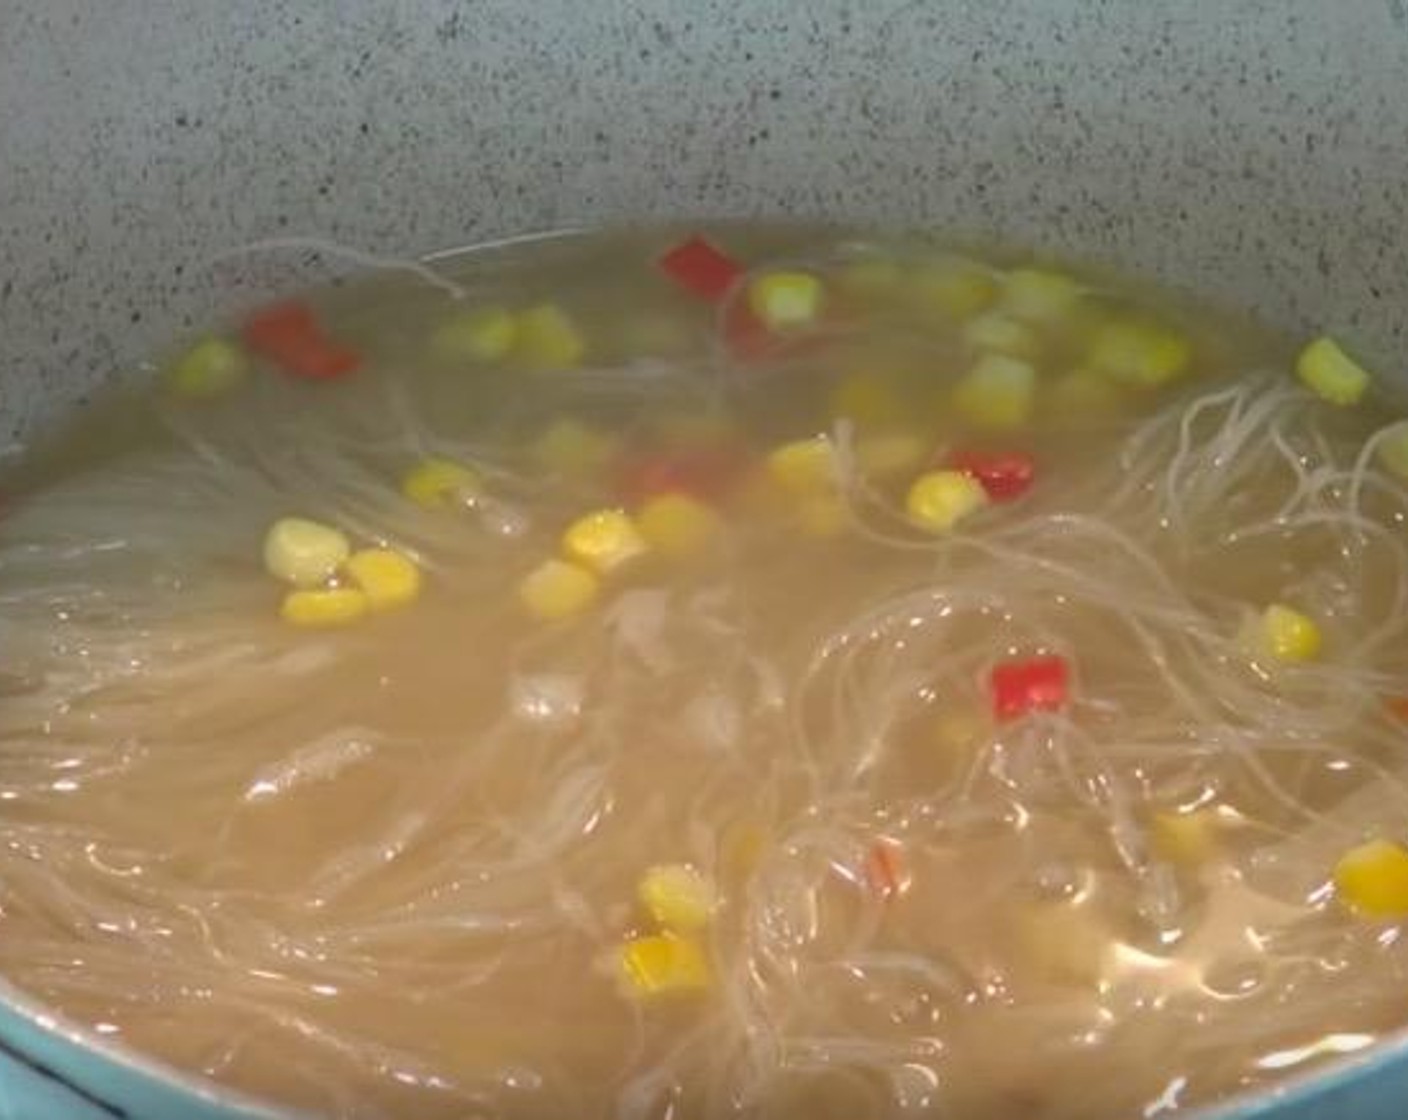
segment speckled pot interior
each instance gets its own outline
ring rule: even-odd
[[[1382,369],[1408,375],[1408,16],[1403,0],[1104,0],[749,0],[434,0],[205,4],[168,0],[0,0],[0,447],[11,449],[191,324],[296,274],[290,258],[243,270],[214,263],[222,252],[265,237],[318,234],[368,250],[414,255],[530,230],[655,217],[789,215],[953,228],[1096,258],[1206,292],[1289,327],[1329,327]],[[226,1116],[221,1099],[196,1100],[145,1072],[90,1058],[29,1011],[0,1013],[2,1037],[140,1117]],[[1401,1116],[1408,1060],[1378,1059],[1321,1084],[1321,1097],[1263,1100],[1273,1116]]]

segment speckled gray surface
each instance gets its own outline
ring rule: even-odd
[[[0,434],[18,433],[219,304],[222,276],[207,264],[212,253],[278,232],[321,233],[373,250],[421,252],[530,228],[664,214],[822,214],[946,225],[1076,250],[1209,289],[1291,324],[1328,322],[1384,363],[1401,359],[1408,309],[1408,21],[1403,0],[1133,1],[756,0],[747,4],[673,0],[434,0],[321,4],[0,0]]]

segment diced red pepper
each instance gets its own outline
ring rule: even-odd
[[[882,839],[873,845],[867,855],[864,870],[865,880],[871,891],[883,899],[890,899],[904,892],[908,885],[898,846],[893,841]]]
[[[679,285],[700,298],[710,302],[720,302],[738,280],[744,270],[737,262],[704,238],[696,235],[667,251],[658,261],[661,270]]]
[[[1399,719],[1408,721],[1408,696],[1390,696],[1385,698],[1384,704],[1389,713]]]
[[[322,338],[322,330],[311,309],[299,300],[286,300],[269,305],[254,313],[246,322],[243,332],[244,341],[252,350],[271,357],[291,347],[299,346]]]
[[[351,373],[361,365],[360,356],[354,351],[335,342],[319,338],[298,346],[292,346],[270,356],[279,366],[292,375],[312,380],[331,380]]]
[[[1055,711],[1066,707],[1069,695],[1070,670],[1066,659],[1058,655],[1048,655],[999,663],[991,669],[990,685],[994,714],[999,721],[1011,721],[1033,711]]]
[[[1005,502],[1015,500],[1028,490],[1034,481],[1035,465],[1033,457],[1021,452],[990,453],[972,450],[958,450],[949,455],[947,466],[968,474],[980,483],[993,502]]]
[[[725,495],[737,480],[744,465],[743,457],[734,450],[726,448],[708,448],[650,455],[630,460],[623,464],[618,474],[616,487],[621,500],[628,506],[638,505],[651,498],[672,492],[682,492],[704,501],[714,501]]]

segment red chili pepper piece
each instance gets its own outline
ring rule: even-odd
[[[638,505],[651,498],[673,492],[683,492],[701,500],[712,501],[726,494],[740,474],[743,464],[741,457],[727,449],[701,449],[653,455],[629,461],[623,465],[618,475],[616,488],[622,501],[629,506]]]
[[[312,380],[331,380],[353,372],[361,363],[360,356],[356,352],[329,340],[319,338],[298,346],[292,346],[271,356],[287,373]]]
[[[867,854],[864,869],[865,880],[871,891],[883,899],[890,899],[904,892],[909,884],[902,863],[898,847],[892,840],[880,840],[875,843]]]
[[[1384,703],[1389,713],[1399,719],[1408,720],[1408,696],[1390,696],[1385,698]]]
[[[973,477],[981,484],[992,502],[1014,501],[1029,489],[1035,478],[1035,463],[1032,457],[1022,452],[989,453],[970,450],[958,450],[949,457],[948,465]]]
[[[990,684],[994,714],[999,721],[1011,721],[1035,710],[1052,711],[1063,709],[1068,701],[1070,672],[1067,660],[1057,654],[999,663],[991,670]]]
[[[660,269],[679,285],[705,301],[715,302],[721,301],[742,275],[743,269],[737,262],[704,238],[696,235],[667,251],[658,261]]]
[[[322,338],[322,330],[310,308],[298,300],[286,300],[269,305],[254,313],[245,324],[243,335],[248,347],[271,358],[289,347],[300,346]]]

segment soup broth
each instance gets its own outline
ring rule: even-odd
[[[114,394],[9,470],[0,522],[0,972],[104,1037],[280,1104],[333,1117],[1022,1117],[1123,1119],[1196,1106],[1367,1046],[1405,1020],[1408,773],[1404,666],[1408,441],[1393,394],[1327,340],[1310,349],[1192,299],[1027,254],[825,230],[734,225],[702,239],[669,229],[575,235],[444,257],[428,277],[394,269],[262,308],[169,356],[152,386]]]

